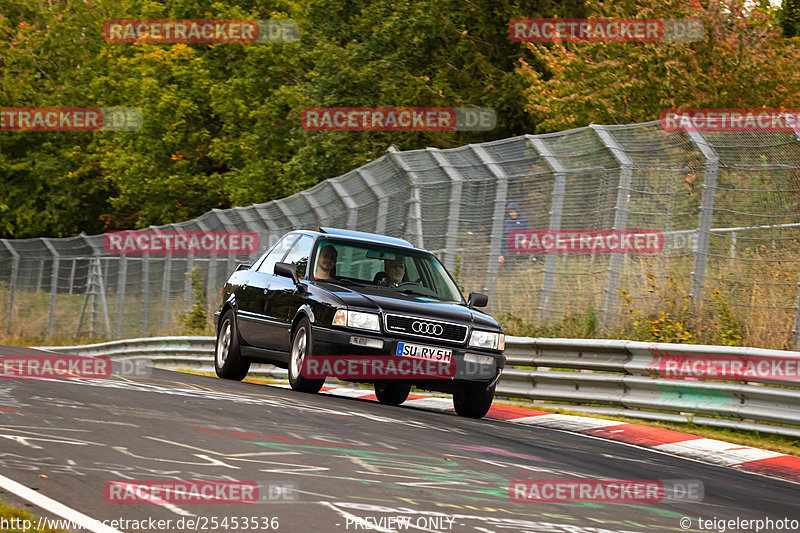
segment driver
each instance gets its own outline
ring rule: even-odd
[[[332,279],[332,272],[336,265],[337,258],[338,254],[334,246],[329,244],[324,246],[320,250],[317,265],[314,275],[315,279]]]
[[[396,286],[403,282],[403,279],[405,275],[405,258],[401,256],[397,255],[394,260],[384,259],[384,269],[387,275],[387,286]]]

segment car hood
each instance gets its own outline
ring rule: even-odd
[[[388,295],[379,289],[372,291],[370,287],[362,288],[358,291],[334,284],[325,283],[320,285],[340,299],[349,308],[357,310],[365,310],[379,311],[383,313],[394,313],[415,316],[440,319],[445,321],[458,322],[492,330],[500,330],[499,325],[495,319],[479,311],[468,308],[465,304],[445,303],[427,297],[397,293]]]

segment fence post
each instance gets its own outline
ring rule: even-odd
[[[347,225],[349,229],[356,230],[357,224],[358,207],[356,203],[353,199],[347,192],[342,185],[339,178],[331,178],[329,183],[336,194],[348,210]]]
[[[503,227],[508,191],[508,176],[502,168],[481,145],[470,144],[469,147],[496,179],[496,192],[495,196],[489,259],[486,283],[486,290],[490,303],[490,309],[495,309],[491,303],[495,294],[499,267],[498,259],[501,254]]]
[[[800,273],[798,276],[798,289],[796,301],[796,309],[794,322],[794,326],[792,332],[792,346],[795,351],[800,351]]]
[[[307,202],[317,217],[318,222],[317,226],[327,225],[327,221],[329,217],[327,210],[322,206],[313,194],[308,190],[300,191],[300,194]],[[350,228],[355,230],[355,224]]]
[[[142,336],[147,336],[149,331],[149,265],[150,263],[149,254],[143,254],[142,257],[143,264],[142,265],[143,292],[142,293]]]
[[[52,276],[50,290],[50,301],[48,321],[48,326],[46,338],[50,338],[52,336],[54,324],[54,313],[56,300],[56,296],[58,284],[58,274],[60,263],[60,255],[52,245],[47,238],[42,238],[42,241],[53,256]]]
[[[367,186],[371,190],[378,200],[378,206],[376,220],[375,232],[379,234],[385,234],[386,230],[386,223],[388,212],[389,197],[380,185],[375,177],[369,171],[364,168],[360,168],[355,171],[361,178]]]
[[[12,257],[12,263],[9,290],[9,301],[7,315],[7,322],[6,333],[10,333],[13,314],[14,299],[18,275],[19,263],[19,255],[10,243],[5,239],[1,239],[4,245],[11,255]]]
[[[464,179],[450,162],[439,149],[433,148],[427,148],[435,160],[447,175],[451,182],[451,190],[449,204],[448,222],[444,258],[445,267],[452,272],[455,265],[455,259],[457,255],[457,245],[460,216],[461,203],[463,183]]]
[[[418,175],[405,160],[401,152],[395,149],[390,151],[389,159],[393,162],[405,173],[409,180],[411,185],[411,190],[409,212],[409,217],[410,225],[406,226],[405,235],[411,243],[420,248],[424,248],[424,238],[422,214],[421,185],[421,181]]]
[[[115,334],[115,338],[121,338],[121,328],[123,313],[126,287],[127,269],[127,257],[124,253],[119,256],[119,264],[116,295],[117,300]]]
[[[693,144],[699,150],[706,160],[698,225],[697,249],[695,253],[694,268],[692,274],[692,282],[690,296],[693,307],[696,313],[702,305],[705,276],[709,251],[712,219],[719,159],[718,155],[709,142],[699,131],[691,131],[684,126],[685,132]]]
[[[609,150],[621,167],[619,177],[613,229],[618,230],[627,229],[628,205],[631,184],[633,161],[605,126],[592,124],[590,126]],[[624,256],[620,254],[611,254],[609,261],[609,271],[603,309],[602,326],[601,330],[607,332],[611,325],[615,316],[616,305],[614,304]]]
[[[798,284],[798,298],[796,303],[795,314],[795,319],[793,333],[793,347],[795,351],[800,350],[800,340],[798,340],[798,333],[800,330],[800,275],[799,273]],[[800,142],[800,128],[793,128],[796,139]],[[792,122],[796,124],[796,120]],[[787,119],[787,124],[789,122]]]
[[[567,170],[547,144],[541,138],[531,135],[525,135],[534,148],[542,157],[554,172],[554,184],[551,203],[549,227],[550,230],[560,230],[563,211],[563,204],[565,192]],[[541,323],[548,322],[554,291],[554,282],[556,273],[558,256],[555,252],[546,254],[539,310]]]

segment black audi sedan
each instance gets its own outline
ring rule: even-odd
[[[323,356],[330,368],[342,370],[345,364],[371,357],[373,363],[385,364],[388,369],[434,362],[451,369],[450,374],[432,375],[416,373],[385,375],[330,373],[344,380],[373,383],[377,399],[383,404],[398,405],[406,400],[412,386],[427,390],[452,393],[455,411],[462,416],[480,418],[487,413],[493,401],[496,383],[505,365],[503,330],[493,318],[475,308],[487,306],[487,296],[472,292],[466,300],[445,267],[433,254],[401,239],[369,233],[322,227],[317,231],[292,231],[281,238],[252,265],[240,265],[224,285],[221,308],[215,313],[216,342],[215,366],[218,377],[242,381],[253,362],[270,363],[287,369],[293,390],[316,393],[322,388],[326,375],[307,371],[314,357]]]

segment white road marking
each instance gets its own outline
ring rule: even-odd
[[[86,530],[95,533],[121,533],[120,531],[109,526],[105,525],[101,522],[64,505],[4,476],[0,475],[0,487],[37,506],[63,518],[79,526],[81,530]]]

